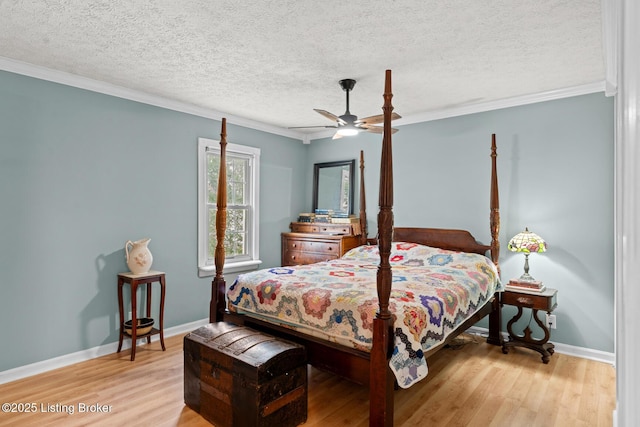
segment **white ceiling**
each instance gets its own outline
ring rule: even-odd
[[[257,1],[239,0],[72,0],[44,1],[0,0],[0,56],[6,69],[7,60],[50,69],[279,128],[333,124],[312,110],[317,107],[341,116],[345,110],[345,95],[337,81],[350,77],[358,81],[350,97],[350,113],[363,117],[381,113],[384,69],[393,69],[394,110],[405,118],[399,125],[433,112],[578,87],[604,87],[605,75],[601,0],[543,0],[529,1],[499,0],[385,0],[318,1],[304,0]]]

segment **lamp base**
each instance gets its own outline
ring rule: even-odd
[[[518,280],[518,281],[529,282],[536,282],[536,278],[535,280],[528,272],[525,272],[523,275],[522,274]]]

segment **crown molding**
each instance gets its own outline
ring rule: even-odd
[[[0,57],[0,70],[6,71],[48,81],[91,91],[180,112],[215,120],[220,120],[225,117],[228,123],[248,128],[304,141],[306,137],[303,133],[267,124],[257,121],[237,116],[222,113],[222,112],[166,98],[92,79],[27,63],[4,57]]]
[[[228,115],[218,111],[189,104],[99,81],[19,61],[4,57],[0,57],[0,70],[6,71],[125,99],[189,114],[216,120],[226,117],[228,122],[235,125],[300,140],[305,144],[309,144],[313,140],[327,138],[333,135],[334,131],[324,131],[308,134],[267,124],[238,116]],[[448,118],[553,100],[600,92],[606,92],[611,85],[610,81],[589,84],[499,100],[470,104],[407,116],[394,122],[394,126],[399,126]]]
[[[560,89],[538,93],[492,101],[464,105],[406,116],[393,122],[394,127],[437,120],[507,108],[566,98],[583,95],[601,92],[605,92],[605,82],[594,82],[594,83],[576,86]],[[331,136],[333,132],[322,131],[308,135],[311,140],[326,138]]]
[[[491,101],[469,104],[428,112],[413,115],[394,121],[394,126],[398,126],[447,118],[514,107],[555,100],[588,94],[602,92],[604,91],[604,82],[595,82],[593,83],[543,92]]]

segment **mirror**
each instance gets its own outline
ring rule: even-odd
[[[334,213],[349,214],[353,214],[354,181],[355,159],[353,160],[339,161],[320,163],[314,164],[313,197],[313,212],[317,209],[332,209]]]

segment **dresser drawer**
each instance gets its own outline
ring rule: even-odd
[[[333,224],[335,225],[318,225],[319,231],[321,233],[344,234],[344,235],[351,234],[352,230],[351,231],[351,226],[347,225],[337,225]]]
[[[359,232],[355,233],[354,230],[354,226],[350,224],[316,223],[305,223],[295,222],[290,224],[291,232],[298,233],[318,233],[322,234],[345,235],[359,235]],[[359,231],[359,224],[356,225]]]
[[[328,242],[327,241],[311,240],[303,240],[289,239],[286,244],[287,250],[291,251],[306,252],[322,253],[327,254],[336,254],[336,256],[339,254],[340,242],[336,241],[332,241]]]
[[[338,258],[338,253],[332,254],[315,253],[296,251],[286,251],[283,255],[282,264],[283,266],[302,265],[309,264],[326,261]]]
[[[292,232],[301,233],[317,233],[319,232],[319,228],[317,224],[293,223],[290,226]]]

